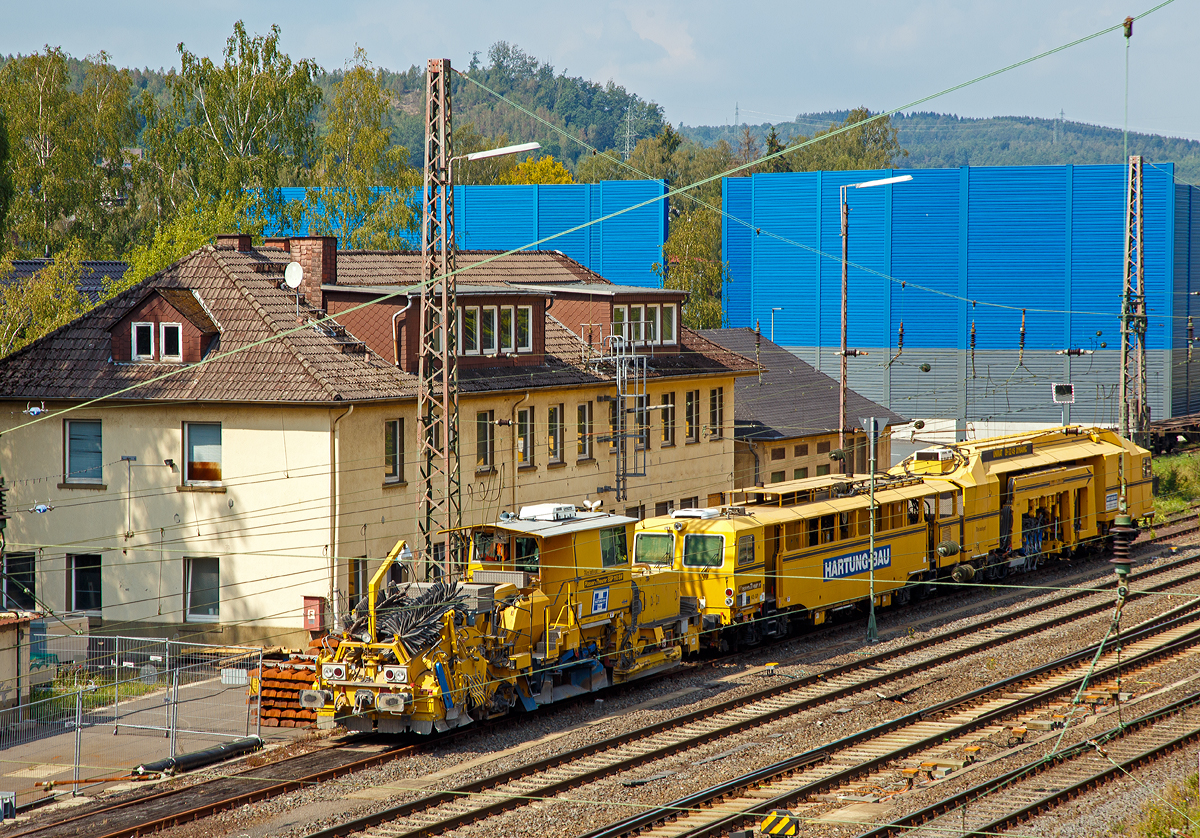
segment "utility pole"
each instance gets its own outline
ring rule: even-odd
[[[1129,50],[1134,20],[1134,17],[1128,17],[1123,21],[1124,31],[1124,35],[1126,39],[1125,85],[1124,108],[1124,126],[1123,130],[1124,144],[1124,159],[1129,160],[1128,147],[1128,110],[1129,88]]]
[[[1144,290],[1143,218],[1143,180],[1142,157],[1130,156],[1128,172],[1121,324],[1121,363],[1119,407],[1121,435],[1141,444],[1145,442],[1149,429],[1149,407],[1147,401],[1145,336],[1147,324]]]
[[[457,356],[458,339],[456,297],[453,185],[450,178],[451,142],[451,68],[449,59],[431,59],[427,63],[425,149],[422,225],[422,249],[423,281],[420,303],[420,346],[417,421],[422,455],[420,476],[418,521],[427,576],[453,575],[458,569],[457,533],[452,531],[461,525],[461,480],[459,462]]]

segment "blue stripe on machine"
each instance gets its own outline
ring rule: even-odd
[[[863,573],[869,572],[869,549],[840,556],[825,559],[823,563],[823,570],[824,580],[838,579]],[[875,569],[891,567],[891,544],[883,544],[877,546],[875,550]]]

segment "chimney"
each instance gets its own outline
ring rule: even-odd
[[[304,277],[299,290],[309,305],[318,308],[324,308],[321,284],[336,284],[337,238],[332,236],[309,236],[307,237],[291,237],[287,242],[286,250],[290,253],[293,260],[300,263],[304,270]]]
[[[252,247],[252,237],[247,234],[221,234],[216,237],[216,247],[219,249],[231,249],[240,252],[249,252]]]

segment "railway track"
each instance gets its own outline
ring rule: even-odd
[[[1047,630],[1112,608],[1111,594],[1073,592],[1050,604],[1038,604],[1013,613],[980,621],[946,634],[908,644],[845,665],[798,678],[633,731],[405,803],[313,833],[309,838],[337,838],[387,825],[376,834],[392,836],[426,836],[440,834],[542,798],[700,746],[903,677],[976,654],[994,651],[996,645]],[[1170,580],[1142,590],[1165,590],[1200,578],[1200,571],[1182,569],[1196,557],[1174,562]],[[1181,609],[1189,612],[1200,605],[1190,603]]]
[[[71,838],[82,835],[115,838],[144,834],[264,800],[382,764],[401,757],[445,744],[446,736],[416,744],[388,747],[366,742],[357,737],[343,744],[240,772],[235,775],[178,788],[157,790],[115,802],[86,804],[71,809],[67,816],[28,826],[3,838]],[[951,637],[943,634],[810,677],[811,684],[847,675],[856,669],[867,670],[892,656],[921,650]],[[982,619],[956,631],[954,638],[994,628],[1002,623],[1043,611],[1045,605],[1035,605],[1005,616]],[[1133,581],[1144,585],[1146,580],[1174,572],[1200,560],[1197,554],[1134,575]],[[448,737],[454,739],[483,732],[487,729],[486,723],[451,732]],[[1087,592],[1066,592],[1055,602],[1056,606],[1088,596]],[[877,672],[874,678],[862,683],[861,689],[894,676]],[[619,747],[621,742],[600,743],[600,749]],[[1114,583],[1106,582],[1096,587],[1111,588]],[[794,690],[797,681],[785,685]]]
[[[816,815],[833,800],[839,806],[856,801],[874,803],[903,793],[925,769],[931,777],[963,768],[998,735],[1014,729],[1029,732],[1041,721],[1049,741],[1061,735],[1054,728],[1053,700],[1082,686],[1123,672],[1127,677],[1192,654],[1200,641],[1200,616],[1186,613],[1162,625],[1150,625],[1130,634],[1125,649],[1132,654],[1118,664],[1116,651],[1110,651],[1093,671],[1088,664],[1095,647],[994,683],[960,697],[915,712],[633,816],[588,834],[582,838],[621,838],[635,834],[647,838],[712,838],[752,827],[768,813],[779,809]],[[1064,708],[1062,723],[1076,731],[1078,718]],[[955,804],[929,808],[930,817],[950,811]],[[937,835],[959,834],[957,822],[948,834],[945,822]],[[907,819],[888,834],[907,833]],[[995,813],[1006,804],[986,810]],[[1018,747],[1025,747],[1023,732]]]
[[[952,834],[966,837],[989,836],[1049,811],[1060,804],[1200,739],[1200,691],[1189,695],[1096,734],[1055,753],[1052,757],[1044,756],[947,797],[906,816],[861,834],[858,838],[891,838],[899,835],[928,838]]]

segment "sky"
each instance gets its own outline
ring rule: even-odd
[[[398,70],[446,56],[460,69],[497,41],[506,41],[559,70],[600,82],[611,80],[663,106],[668,122],[691,125],[746,123],[783,122],[805,113],[865,106],[876,112],[899,107],[1135,17],[1156,6],[1160,0],[1070,2],[1017,0],[843,0],[839,3],[682,0],[499,3],[492,1],[419,3],[374,0],[247,2],[150,3],[143,0],[58,0],[29,4],[6,0],[0,53],[30,53],[49,43],[81,58],[105,50],[118,66],[178,67],[180,41],[192,52],[217,57],[238,18],[254,33],[281,26],[281,48],[293,58],[312,58],[328,70],[342,67],[360,45],[377,66]],[[1125,123],[1126,40],[1119,30],[921,105],[918,109],[974,117],[1013,115],[1064,119],[1119,128]],[[1128,127],[1133,130],[1200,140],[1200,93],[1192,51],[1200,29],[1200,1],[1178,0],[1136,22],[1129,47]]]

